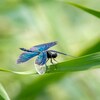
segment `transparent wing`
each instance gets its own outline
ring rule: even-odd
[[[40,53],[38,52],[26,52],[22,53],[19,57],[17,61],[17,64],[25,62],[34,57],[38,55]]]
[[[77,57],[67,54],[57,51],[53,50],[49,50],[49,51],[59,53],[57,54],[62,54],[63,55],[72,57],[76,58]]]
[[[44,74],[46,71],[46,66],[44,65],[39,65],[35,64],[35,68],[37,73],[40,75]]]
[[[46,68],[45,64],[47,59],[47,53],[45,52],[41,52],[37,58],[35,62],[35,67],[36,71],[40,74],[44,74],[46,72]]]
[[[31,48],[29,49],[32,51],[40,51],[40,52],[44,51],[57,44],[56,40],[55,42],[53,42],[42,44],[34,46]]]
[[[47,51],[59,53],[60,54],[67,55],[67,54],[57,51],[53,50],[49,50]]]
[[[47,53],[45,52],[41,52],[37,58],[35,62],[35,64],[42,65],[44,65],[46,62],[47,57]]]

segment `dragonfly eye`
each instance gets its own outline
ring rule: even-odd
[[[57,53],[55,52],[47,51],[47,57],[50,58],[56,58],[57,57]]]
[[[52,58],[56,58],[57,57],[57,53],[53,53],[52,56]]]

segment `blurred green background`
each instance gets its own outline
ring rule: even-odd
[[[52,49],[56,50],[76,56],[79,56],[92,53],[95,52],[100,51],[100,22],[99,18],[96,17],[79,9],[72,6],[62,1],[65,1],[63,0],[0,0],[0,68],[2,68],[17,71],[27,71],[34,70],[35,73],[34,64],[34,62],[35,58],[31,60],[26,63],[19,65],[16,64],[16,61],[21,53],[22,52],[18,49],[21,47],[27,48],[27,49],[35,45],[48,42],[57,41],[58,41],[58,45],[52,48]],[[0,82],[4,87],[8,94],[11,99],[12,100],[100,100],[100,72],[99,68],[94,70],[82,71],[68,74],[68,73],[60,75],[59,79],[58,79],[53,82],[48,82],[49,83],[47,85],[43,84],[43,87],[39,90],[38,88],[41,83],[37,83],[43,81],[47,82],[47,81],[43,79],[43,80],[39,77],[41,76],[29,75],[18,75],[10,73],[0,72]],[[77,4],[78,4],[100,11],[100,0],[65,0],[67,1],[71,1]],[[65,57],[61,55],[57,59],[58,63],[72,58],[69,57]],[[22,95],[19,94],[23,91],[26,95],[27,93],[26,97]],[[33,89],[29,95],[29,93],[28,89]],[[36,91],[34,91],[34,87]]]

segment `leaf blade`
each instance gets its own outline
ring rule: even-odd
[[[77,4],[70,2],[66,2],[69,4],[82,10],[86,12],[95,16],[96,17],[100,18],[100,11],[96,11],[96,10],[85,7],[78,4]]]
[[[2,85],[0,83],[0,94],[3,99],[4,97],[4,100],[10,100],[10,99],[6,91]]]
[[[100,52],[98,52],[84,56],[80,57],[79,58],[67,61],[54,65],[58,67],[57,68],[55,71],[53,67],[55,66],[53,65],[51,65],[49,73],[50,72],[64,72],[77,71],[81,71],[92,68],[95,66],[96,66],[100,65]]]
[[[35,74],[33,70],[20,72],[15,71],[6,69],[0,68],[0,71],[5,72],[7,72],[20,75],[29,75],[34,74],[35,76],[36,72]]]
[[[69,64],[73,69],[75,73],[75,71],[79,71],[80,70],[80,71],[83,71],[84,69],[89,69],[89,68],[92,68],[93,66],[95,66],[95,65],[100,65],[100,52],[97,52],[97,53],[93,53],[94,54],[86,55],[87,56],[80,57],[76,59],[73,59],[74,60],[66,61],[66,62],[63,62],[56,65],[60,65],[58,66],[57,70],[51,70],[51,69],[53,69],[54,65],[51,66],[49,74],[47,73],[45,74],[36,78],[37,79],[32,81],[32,83],[25,87],[23,87],[23,89],[21,91],[18,96],[15,98],[15,100],[21,100],[24,99],[24,100],[27,100],[27,99],[35,99],[47,85],[51,84],[51,83],[59,81],[62,77],[65,76],[66,74],[70,74],[71,71],[72,71],[72,69],[69,69],[69,66],[66,67],[66,66],[63,66],[64,64],[68,65]],[[83,62],[85,58],[85,62],[87,60],[89,61],[90,58],[92,59],[91,62],[88,63],[86,63],[83,65],[83,63],[80,62]],[[72,62],[75,62],[78,63],[78,66],[77,67],[76,66],[74,67],[74,65],[75,63],[72,64]],[[93,64],[94,63],[93,61],[95,61],[95,64]],[[79,60],[76,62],[76,60]],[[61,66],[63,69],[61,69]],[[80,63],[77,62],[79,61]],[[86,65],[86,67],[84,67]],[[58,74],[57,72],[59,72]],[[27,90],[28,92],[26,92]],[[80,60],[80,59],[82,59]],[[65,63],[63,64],[63,63]],[[42,83],[40,84],[40,83]],[[97,60],[97,61],[96,60]],[[92,63],[93,62],[93,63]],[[69,64],[70,63],[70,64]],[[88,64],[88,65],[87,64]],[[90,64],[90,65],[89,65]],[[72,66],[73,65],[73,66]],[[83,66],[82,66],[83,65]],[[82,68],[81,68],[82,67]],[[59,68],[60,68],[60,69]],[[78,68],[78,69],[77,69]],[[56,72],[56,73],[55,72]]]
[[[93,67],[96,66],[100,65],[100,52],[95,52],[97,53],[94,53],[80,57],[78,57],[78,58],[63,62],[53,65],[50,66],[49,73],[56,72],[67,72],[76,71],[80,71],[88,69]],[[23,72],[18,72],[5,69],[0,68],[0,71],[13,73],[14,74],[24,75],[37,74],[32,71],[33,70],[29,71]],[[54,68],[56,65],[57,69],[55,71]]]

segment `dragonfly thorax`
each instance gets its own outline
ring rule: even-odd
[[[56,58],[57,57],[57,53],[55,52],[47,51],[47,58]]]

